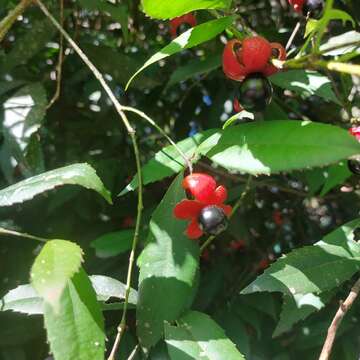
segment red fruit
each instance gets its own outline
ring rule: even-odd
[[[242,42],[237,39],[233,39],[228,42],[224,48],[222,60],[223,70],[226,76],[231,79],[237,81],[241,81],[247,76],[247,71],[241,61],[241,56]]]
[[[305,0],[288,0],[290,5],[292,5],[295,11],[301,13],[302,13],[302,10]]]
[[[274,223],[278,226],[282,226],[284,221],[283,222],[283,218],[281,212],[277,210],[276,209],[273,213],[273,219]]]
[[[230,248],[234,250],[240,250],[245,248],[246,246],[246,245],[245,241],[241,240],[236,240],[238,241],[231,241],[229,245],[229,249]]]
[[[356,126],[358,127],[353,127],[349,129],[349,133],[355,137],[359,142],[360,140],[360,126]]]
[[[216,188],[216,183],[215,179],[211,176],[206,174],[198,173],[194,173],[189,175],[183,180],[182,185],[185,190],[188,190],[195,199],[201,202],[207,202],[209,198],[211,198]]]
[[[272,55],[270,59],[276,59],[278,60],[285,61],[287,56],[285,48],[280,44],[278,43],[271,43]],[[270,76],[278,72],[279,70],[278,68],[271,63],[268,63],[264,69],[262,73],[266,76]]]
[[[179,28],[180,30],[181,25],[189,25],[190,27],[194,27],[197,25],[197,21],[195,17],[192,13],[189,13],[182,16],[178,17],[175,18],[170,21],[170,32],[173,38],[175,38],[180,35],[178,32]]]
[[[243,112],[243,109],[239,102],[237,98],[234,98],[233,105],[233,110],[237,113],[241,112],[242,110]]]
[[[261,72],[267,65],[272,53],[272,49],[270,44],[265,38],[258,36],[250,37],[244,39],[242,45],[241,57],[241,61],[244,65],[246,70],[248,73],[257,72]]]
[[[176,204],[173,213],[176,218],[190,221],[185,234],[191,239],[196,239],[200,237],[205,233],[211,233],[216,231],[216,234],[225,229],[225,225],[227,222],[227,217],[232,213],[232,207],[224,204],[227,197],[227,190],[223,185],[217,186],[215,179],[209,175],[201,173],[194,173],[187,176],[183,181],[182,185],[185,190],[189,191],[194,198],[194,200],[185,199]],[[209,225],[209,219],[203,211],[209,211],[209,207],[213,213],[215,207],[217,213],[222,215],[221,221],[214,223],[213,219],[218,220],[216,217],[211,219],[212,223]],[[207,225],[211,227],[211,232],[207,230]],[[214,224],[214,230],[210,225]]]
[[[270,261],[266,258],[262,260],[258,263],[257,268],[257,270],[260,271],[265,269],[270,265]]]

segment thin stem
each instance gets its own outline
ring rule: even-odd
[[[245,187],[241,194],[239,198],[233,207],[231,214],[230,213],[229,220],[234,215],[241,205],[245,197],[249,191],[251,187],[252,177],[250,174],[245,185]],[[200,252],[202,253],[212,242],[216,237],[214,236],[210,236],[203,244],[200,248]]]
[[[171,145],[173,145],[176,150],[180,155],[183,159],[191,174],[193,171],[193,167],[191,162],[188,157],[177,145],[166,133],[155,121],[146,114],[143,112],[135,108],[125,106],[121,106],[123,110],[135,113],[152,125],[155,128],[164,136]]]
[[[21,233],[16,231],[10,230],[4,228],[0,228],[0,235],[8,235],[20,237],[26,238],[42,242],[46,242],[49,240],[44,238],[43,238],[32,235],[25,233]]]
[[[333,345],[336,335],[336,333],[344,317],[351,307],[359,294],[360,290],[360,279],[358,279],[352,288],[349,294],[344,302],[341,301],[338,309],[329,327],[327,332],[327,336],[325,341],[320,355],[319,360],[328,360],[330,357]]]
[[[132,360],[134,359],[137,352],[139,348],[139,345],[137,344],[134,349],[130,355],[127,360]]]
[[[134,265],[135,253],[139,236],[142,215],[143,203],[142,192],[143,194],[143,187],[140,156],[135,130],[129,122],[122,106],[100,72],[81,49],[70,36],[50,13],[41,0],[34,0],[43,12],[60,32],[91,71],[97,79],[112,102],[124,125],[130,137],[135,155],[138,180],[138,194],[137,217],[134,236],[132,243],[132,249],[130,255],[127,277],[126,289],[123,313],[121,321],[118,329],[118,333],[110,355],[109,360],[113,360],[117,351],[123,333],[125,329],[126,316],[131,286],[132,273]]]
[[[301,26],[301,22],[299,21],[298,21],[286,45],[286,51],[290,48]]]
[[[47,106],[47,110],[48,109],[57,101],[60,96],[61,90],[62,69],[64,57],[63,49],[64,47],[64,37],[62,33],[60,35],[59,50],[58,63],[56,69],[56,89],[54,94],[51,100]],[[63,28],[64,20],[64,0],[59,0],[60,2],[60,23]]]
[[[12,10],[9,13],[0,23],[0,42],[3,40],[9,30],[15,22],[17,19],[26,9],[32,2],[32,0],[21,0],[17,6]]]

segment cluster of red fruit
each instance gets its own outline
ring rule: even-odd
[[[200,237],[204,234],[211,235],[217,235],[226,229],[228,222],[228,217],[231,213],[232,207],[224,204],[227,198],[227,190],[223,185],[217,186],[215,179],[211,176],[203,173],[194,173],[189,175],[183,180],[182,185],[191,199],[184,199],[175,206],[174,211],[174,216],[179,219],[190,221],[186,231],[187,236],[191,239],[196,239]]]
[[[237,113],[242,109],[253,112],[263,111],[270,102],[272,97],[273,89],[267,77],[276,73],[279,70],[271,63],[271,59],[286,60],[286,52],[282,45],[278,43],[271,43],[261,36],[252,36],[243,40],[235,39],[231,40],[227,43],[223,52],[223,70],[225,74],[229,79],[242,82],[237,90],[237,95],[234,101],[234,109]]]

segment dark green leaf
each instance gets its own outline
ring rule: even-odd
[[[222,328],[207,315],[199,312],[192,311],[188,313],[178,321],[180,325],[176,327],[165,323],[165,337],[171,360],[189,360],[193,359],[216,360],[220,359],[233,360],[244,360],[243,355],[237,350],[235,346],[226,336]]]
[[[127,83],[126,90],[135,77],[146,68],[151,65],[165,58],[175,54],[183,50],[184,49],[188,49],[210,40],[222,32],[229,26],[231,25],[234,20],[234,16],[231,16],[209,21],[188,30],[175,39],[169,44],[151,57],[145,63],[139,70],[137,70]]]
[[[82,164],[75,164],[50,171],[44,173],[27,179],[1,190],[0,193],[0,206],[10,206],[17,203],[21,203],[27,200],[31,200],[35,196],[44,192],[66,184],[70,184],[79,185],[96,191],[101,195],[111,204],[111,199],[109,191],[104,186],[100,179],[97,175],[95,171],[90,165],[84,163]]]
[[[317,294],[337,287],[350,278],[356,272],[360,269],[360,245],[353,240],[353,229],[360,225],[360,220],[355,220],[346,224],[329,234],[321,241],[312,246],[307,246],[294,250],[288,254],[281,257],[273,264],[269,268],[242,291],[243,294],[265,291],[278,291],[288,295],[315,293]]]
[[[141,262],[137,314],[138,325],[137,330],[141,345],[145,348],[149,348],[156,344],[163,334],[163,321],[174,321],[191,303],[194,295],[199,253],[198,245],[183,234],[187,223],[174,218],[173,211],[174,205],[184,198],[184,192],[181,186],[182,173],[174,181],[154,213],[150,223],[150,232],[148,243],[141,256]]]
[[[283,171],[289,171],[327,165],[360,153],[360,144],[344,130],[335,126],[317,123],[294,121],[268,121],[270,122],[251,123],[230,127],[212,136],[201,144],[198,150],[216,163],[231,171],[245,172],[256,175],[261,174],[269,175]],[[322,136],[318,137],[320,132]]]

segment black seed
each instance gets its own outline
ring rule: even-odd
[[[213,205],[203,208],[200,214],[198,219],[200,227],[205,234],[213,235],[217,235],[226,230],[228,224],[228,220],[226,215],[224,211],[220,207]]]
[[[190,29],[192,26],[188,23],[185,22],[183,23],[177,27],[176,32],[177,36],[179,36],[183,33]]]
[[[356,159],[350,159],[352,160],[348,160],[347,165],[348,163],[348,167],[351,172],[356,175],[360,175],[360,160]]]
[[[251,112],[256,112],[263,111],[266,107],[271,101],[273,92],[272,86],[268,79],[261,74],[256,73],[247,77],[242,83],[239,88],[239,96],[238,98],[239,102],[244,109]]]
[[[315,18],[320,18],[322,14],[324,7],[324,0],[307,0],[304,2],[303,9],[303,15],[306,16],[307,16],[308,13],[310,13],[310,17]]]

